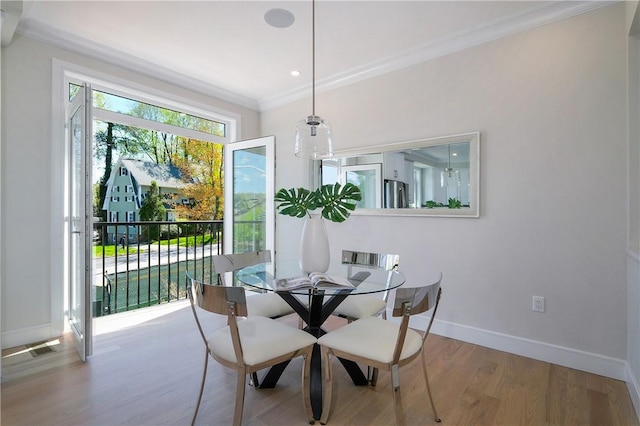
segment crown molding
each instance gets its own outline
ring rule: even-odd
[[[2,0],[0,3],[0,34],[1,39],[0,44],[3,47],[8,46],[10,44],[19,22],[23,14],[23,0]]]
[[[316,81],[316,92],[321,93],[444,56],[502,38],[614,4],[620,0],[597,0],[585,1],[563,0],[544,4],[537,8],[520,14],[510,16],[473,29],[466,30],[455,35],[404,51],[399,52],[376,61]],[[256,100],[235,93],[116,50],[110,47],[75,37],[67,32],[57,30],[50,26],[27,19],[20,23],[16,32],[27,37],[47,43],[90,57],[117,65],[129,70],[253,110],[264,111],[309,97],[312,85],[308,84],[272,97]]]
[[[76,53],[119,66],[128,70],[160,80],[225,101],[254,110],[258,110],[258,103],[252,99],[171,70],[156,64],[143,60],[138,57],[121,52],[108,46],[75,37],[71,34],[33,20],[26,20],[20,23],[17,32],[23,36],[57,46]]]
[[[416,48],[400,52],[365,65],[342,72],[320,80],[316,81],[316,93],[328,91],[434,59],[528,30],[617,3],[620,1],[582,1],[566,0],[545,4],[536,9],[517,15],[513,15],[473,29],[467,30],[456,35],[438,40]],[[258,100],[259,111],[264,111],[308,97],[311,89],[310,84],[274,97]]]

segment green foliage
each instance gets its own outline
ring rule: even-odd
[[[323,218],[336,222],[343,222],[349,217],[351,212],[356,209],[356,202],[361,200],[361,192],[359,188],[352,183],[348,183],[343,187],[338,183],[324,185],[316,190],[312,191],[301,187],[288,189],[282,188],[277,192],[274,198],[278,210],[280,214],[296,217],[302,217],[306,216],[311,217],[310,212],[318,208],[322,209],[321,214]]]
[[[460,200],[455,198],[449,198],[448,201],[448,207],[451,209],[460,209],[462,205]]]
[[[161,221],[165,219],[166,210],[161,199],[158,186],[156,182],[152,180],[149,190],[141,204],[141,207],[139,213],[141,221]]]
[[[431,200],[425,202],[423,206],[426,208],[449,207],[447,208],[454,209],[459,209],[463,206],[462,205],[460,200],[456,198],[449,198],[448,200],[448,204],[444,205],[446,204],[441,203]]]
[[[444,205],[435,201],[431,200],[425,202],[424,207],[429,208],[444,207]]]

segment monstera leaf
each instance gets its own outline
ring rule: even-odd
[[[314,191],[310,191],[304,188],[300,188],[280,189],[275,196],[276,207],[280,214],[298,217],[310,216],[310,212],[318,208],[322,208],[321,215],[325,218],[334,222],[344,222],[349,216],[351,211],[355,210],[356,202],[361,200],[361,192],[359,188],[353,184],[348,183],[343,187],[338,183],[325,185]]]
[[[287,215],[294,217],[303,217],[310,214],[308,212],[317,208],[316,194],[304,188],[301,187],[288,189],[282,188],[276,194],[274,198],[275,202],[278,203],[276,207],[279,211],[280,214]]]
[[[334,222],[343,222],[350,216],[350,212],[356,209],[356,202],[361,200],[361,192],[359,188],[353,184],[347,183],[343,188],[338,182],[333,185],[329,184],[323,186],[317,191],[318,205],[322,207],[321,213],[323,217]]]

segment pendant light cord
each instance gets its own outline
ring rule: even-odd
[[[315,118],[315,0],[312,0],[312,114]]]

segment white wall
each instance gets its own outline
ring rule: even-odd
[[[55,58],[89,68],[168,93],[173,96],[208,105],[213,109],[241,115],[240,137],[258,137],[258,113],[122,69],[118,67],[71,53],[59,48],[16,35],[10,46],[2,48],[2,138],[0,176],[2,183],[1,206],[2,256],[0,260],[2,347],[8,347],[52,337],[62,324],[51,324],[51,318],[57,316],[54,310],[62,310],[61,301],[52,298],[60,289],[51,287],[59,284],[60,278],[55,270],[56,262],[64,261],[58,251],[59,241],[52,241],[51,206],[59,203],[53,203],[54,197],[62,197],[62,189],[51,189],[52,176],[59,174],[58,165],[52,163],[52,158],[59,156],[52,147],[61,147],[60,142],[52,143],[52,59]]]
[[[412,284],[437,271],[444,272],[443,299],[435,332],[622,379],[626,354],[626,143],[626,42],[624,5],[618,4],[332,91],[317,95],[316,112],[332,123],[336,149],[348,148],[474,131],[481,131],[481,217],[477,219],[352,216],[345,224],[327,224],[333,257],[343,248],[399,253],[402,269]],[[277,135],[277,187],[302,185],[306,163],[292,156],[295,121],[309,112],[309,100],[261,113],[262,133]],[[295,256],[295,246],[302,224],[299,220],[280,216],[277,229],[278,256]],[[546,314],[531,312],[532,294],[546,297]]]
[[[640,241],[640,11],[637,1],[625,2],[628,34],[628,183],[628,198],[629,202],[628,211],[628,244],[627,279],[627,384],[636,412],[640,414]]]
[[[354,215],[346,224],[328,224],[333,256],[344,248],[400,253],[404,273],[413,284],[436,271],[444,271],[444,295],[436,332],[615,377],[624,376],[621,365],[637,352],[627,351],[627,283],[639,269],[626,261],[627,231],[626,33],[624,5],[618,4],[346,87],[318,95],[317,112],[332,122],[337,148],[347,148],[479,130],[481,134],[481,215],[480,219],[367,217]],[[295,121],[309,114],[309,100],[261,113],[259,130],[257,113],[16,35],[12,45],[2,48],[2,117],[0,162],[1,199],[0,291],[3,346],[22,341],[33,332],[41,334],[51,327],[51,236],[48,208],[60,193],[51,192],[48,180],[53,173],[51,133],[51,61],[53,57],[90,67],[242,115],[242,138],[277,135],[277,186],[301,185],[306,163],[292,156]],[[303,222],[279,216],[277,232],[279,256],[295,257],[297,244],[286,244],[298,238]],[[547,313],[531,313],[531,295],[546,296]]]

